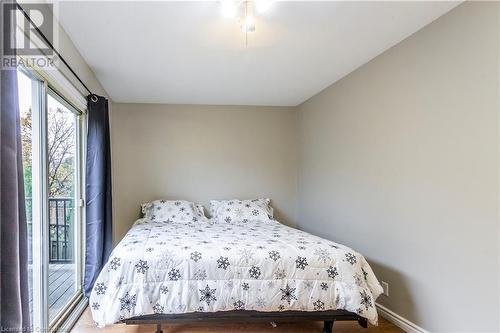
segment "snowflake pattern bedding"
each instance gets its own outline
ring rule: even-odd
[[[343,309],[357,313],[366,318],[373,324],[377,323],[375,300],[382,292],[382,288],[363,256],[347,247],[286,226],[275,221],[265,223],[256,221],[226,224],[201,221],[189,223],[178,223],[151,221],[140,218],[114,250],[95,283],[90,298],[91,311],[96,325],[101,327],[135,316],[157,313],[211,312],[234,310],[285,311],[289,310],[312,311]]]

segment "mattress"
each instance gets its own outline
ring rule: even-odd
[[[363,256],[350,248],[286,226],[276,221],[265,222],[257,221],[225,224],[200,221],[192,223],[178,223],[151,221],[140,218],[113,251],[95,283],[89,301],[94,321],[99,328],[135,316],[158,313],[177,313],[229,311],[234,310],[279,311],[319,311],[341,309],[357,313],[373,324],[377,323],[375,300],[383,291],[372,270]]]

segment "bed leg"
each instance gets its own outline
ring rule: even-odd
[[[332,333],[334,321],[324,321],[324,324],[323,333]]]
[[[368,327],[368,323],[366,318],[362,317],[358,317],[358,322],[361,327],[366,328]]]
[[[161,329],[161,324],[157,324],[156,332],[154,333],[163,333],[163,331]]]

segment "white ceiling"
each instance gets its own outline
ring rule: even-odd
[[[190,104],[269,105],[294,106],[304,101],[453,8],[459,2],[410,2],[406,1],[396,2],[276,2],[267,14],[257,16],[257,32],[249,36],[248,47],[236,21],[223,18],[220,13],[220,4],[215,1],[187,2],[61,2],[56,10],[59,20],[114,102]]]

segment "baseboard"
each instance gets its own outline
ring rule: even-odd
[[[383,317],[397,326],[406,332],[411,333],[429,333],[429,332],[415,324],[392,311],[377,302],[376,305],[379,315]]]

